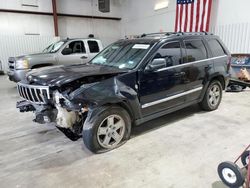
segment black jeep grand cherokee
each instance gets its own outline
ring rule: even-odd
[[[221,101],[222,93],[227,83],[230,59],[230,54],[218,37],[207,33],[162,33],[144,35],[139,39],[121,40],[109,46],[101,52],[87,64],[83,65],[61,66],[34,70],[27,75],[26,80],[18,83],[18,92],[24,100],[16,103],[21,112],[34,111],[36,116],[34,121],[40,123],[55,123],[56,127],[72,140],[76,140],[82,136],[84,143],[91,151],[96,153],[110,150],[119,146],[130,138],[131,125],[136,125],[188,106],[197,103],[205,110],[209,111],[217,109]]]

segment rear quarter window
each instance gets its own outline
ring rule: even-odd
[[[220,44],[218,40],[214,39],[210,39],[209,41],[208,39],[208,44],[212,52],[213,56],[213,57],[224,56],[222,55],[227,55],[227,54],[221,44]]]
[[[192,62],[201,60],[206,59],[207,59],[207,51],[205,46],[202,40],[185,40],[184,42],[186,50],[186,53],[187,55],[185,59],[185,62]]]

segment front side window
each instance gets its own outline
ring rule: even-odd
[[[182,63],[181,48],[180,43],[178,42],[171,42],[162,46],[157,52],[153,59],[156,59],[161,58],[165,59],[166,63],[166,67],[168,67],[180,64]]]
[[[67,45],[66,46],[62,52],[63,55],[74,54],[82,53],[86,53],[85,47],[83,41],[74,41],[72,42],[71,42]]]
[[[53,53],[58,51],[62,46],[62,44],[63,46],[65,42],[63,41],[60,41],[56,42],[50,45],[42,51],[45,53]]]
[[[88,40],[88,42],[87,42],[89,47],[90,53],[98,53],[99,51],[99,46],[97,42],[98,41],[94,41]]]
[[[126,41],[122,41],[111,45],[98,54],[90,63],[95,64],[103,65],[107,66],[116,67],[120,69],[131,69],[135,68],[147,53],[151,48],[153,44],[145,43],[137,43]]]
[[[203,40],[185,40],[184,42],[186,49],[186,51],[187,55],[185,59],[186,59],[185,62],[191,62],[207,59],[207,51],[203,42],[201,41]]]

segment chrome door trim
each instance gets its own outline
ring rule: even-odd
[[[158,100],[148,103],[143,104],[143,105],[140,107],[145,108],[158,104],[172,100],[186,95],[199,91],[203,89],[203,87],[197,87],[199,88],[192,89],[178,94],[168,97]]]
[[[163,71],[175,68],[187,66],[203,62],[211,60],[219,59],[225,57],[227,57],[227,55],[222,55],[224,56],[219,56],[211,58],[203,59],[204,60],[195,61],[187,63],[182,64],[169,67],[167,67],[160,69],[155,72],[158,72]]]

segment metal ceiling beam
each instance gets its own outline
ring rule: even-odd
[[[54,26],[54,30],[56,38],[58,35],[59,37],[58,26],[58,20],[57,11],[56,4],[56,0],[52,0],[52,4],[53,14]]]
[[[69,17],[86,18],[100,19],[111,20],[116,20],[118,21],[122,19],[118,17],[111,17],[97,16],[85,15],[73,14],[61,13],[57,13],[58,18],[59,16],[64,17]],[[53,13],[49,12],[45,12],[31,11],[22,10],[6,9],[0,9],[0,12],[12,13],[29,14],[38,15],[53,16]]]

